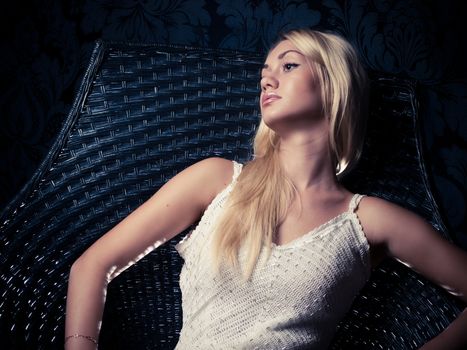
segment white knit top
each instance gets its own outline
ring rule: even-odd
[[[369,246],[355,211],[362,196],[357,194],[353,196],[348,210],[302,236],[284,245],[273,245],[270,257],[266,260],[266,250],[262,250],[250,281],[243,282],[240,272],[223,265],[220,274],[216,275],[212,266],[210,250],[213,226],[218,218],[242,168],[241,164],[235,163],[232,183],[219,193],[208,207],[195,230],[176,245],[176,249],[185,261],[180,276],[183,311],[183,325],[176,349],[325,349],[330,343],[338,322],[349,309],[354,298],[366,282],[370,273]],[[242,248],[239,253],[240,267],[244,267],[246,252]]]

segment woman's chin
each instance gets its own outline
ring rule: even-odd
[[[306,129],[310,130],[317,127],[321,129],[324,126],[323,123],[327,124],[324,116],[314,117],[309,115],[295,114],[273,114],[269,113],[263,116],[262,114],[262,119],[266,126],[275,132],[279,134],[285,131],[293,131],[294,129],[301,132]]]

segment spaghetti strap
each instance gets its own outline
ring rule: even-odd
[[[349,212],[355,212],[356,208],[357,209],[360,202],[363,197],[365,197],[365,195],[359,194],[354,194],[349,204]]]
[[[242,170],[243,164],[239,163],[235,161],[232,161],[233,165],[233,168],[232,183],[236,182],[236,181]]]
[[[209,227],[218,214],[218,210],[223,207],[225,201],[235,185],[236,181],[242,170],[243,164],[233,161],[232,160],[233,168],[232,182],[215,196],[212,202],[208,205],[195,229],[185,235],[179,243],[175,245],[175,248],[179,254],[185,261],[190,260],[190,252],[194,248],[188,248],[194,244],[203,245],[208,236],[205,227]],[[194,231],[202,231],[194,235],[193,236]]]

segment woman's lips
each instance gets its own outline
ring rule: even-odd
[[[278,95],[274,93],[265,93],[267,94],[263,94],[262,98],[262,102],[261,100],[263,106],[271,103],[276,100],[280,99],[282,98]]]

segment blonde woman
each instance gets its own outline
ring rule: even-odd
[[[351,193],[339,183],[339,175],[352,168],[359,156],[362,146],[365,121],[366,76],[352,47],[339,36],[307,30],[288,32],[269,53],[262,70],[260,103],[262,119],[255,139],[253,160],[244,165],[218,158],[207,159],[188,168],[173,178],[145,203],[90,247],[72,266],[68,288],[65,344],[67,349],[96,349],[107,284],[124,269],[201,218],[197,228],[176,246],[185,261],[180,277],[183,311],[183,326],[176,349],[325,349],[332,339],[336,325],[349,309],[354,298],[368,279],[372,268],[386,257],[397,258],[467,302],[467,254],[441,238],[430,225],[414,214],[384,200]],[[463,312],[445,331],[425,345],[422,349],[458,349],[467,347],[467,312]]]

